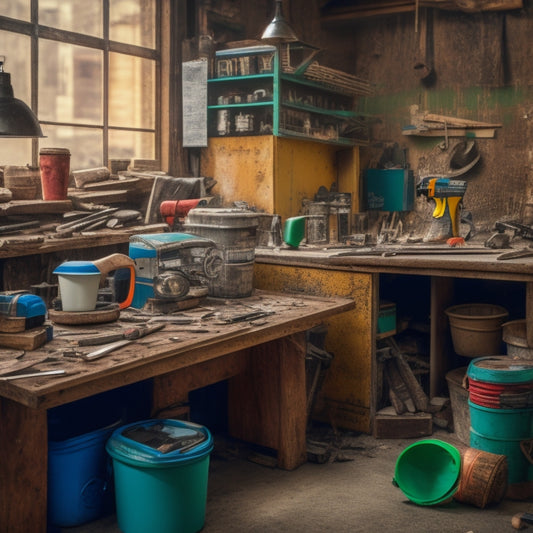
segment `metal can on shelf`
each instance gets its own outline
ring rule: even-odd
[[[218,135],[222,136],[230,134],[230,119],[228,110],[219,110],[218,112],[217,129]]]

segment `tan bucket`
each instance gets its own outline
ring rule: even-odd
[[[459,487],[453,498],[458,501],[474,505],[480,508],[499,503],[504,497],[507,489],[508,471],[508,465],[506,456],[483,451],[469,447],[461,450],[461,470]]]
[[[502,325],[508,316],[508,311],[499,305],[475,303],[477,304],[465,304],[453,306],[445,310],[449,320],[454,350],[458,355],[470,357],[497,355],[501,353],[502,333]]]

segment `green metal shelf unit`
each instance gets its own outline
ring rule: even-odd
[[[347,91],[304,77],[307,62],[296,71],[280,58],[280,49],[269,45],[262,45],[216,51],[211,77],[208,81],[208,132],[210,137],[223,137],[261,135],[268,135],[309,139],[334,144],[351,146],[362,143],[350,134],[360,115],[354,111],[355,97]],[[286,48],[281,53],[288,53]]]

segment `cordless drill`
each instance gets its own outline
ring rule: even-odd
[[[417,186],[417,195],[425,195],[429,201],[431,199],[435,201],[435,206],[432,216],[433,218],[432,225],[425,240],[435,242],[440,241],[444,241],[451,237],[459,237],[460,211],[460,206],[467,187],[467,181],[459,180],[443,177],[423,177]]]

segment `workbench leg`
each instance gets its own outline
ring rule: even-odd
[[[449,368],[449,363],[446,355],[451,351],[450,343],[450,338],[448,320],[445,309],[450,306],[453,300],[453,296],[454,282],[453,278],[431,277],[430,330],[430,399],[440,395],[442,392],[446,372]]]
[[[1,422],[0,439],[0,530],[11,533],[46,533],[47,527],[47,456],[48,452],[47,435],[47,419],[46,410],[33,409],[4,398],[0,398],[0,418]]]
[[[306,402],[306,385],[305,364],[306,344],[305,333],[303,332],[257,346],[249,349],[249,360],[246,371],[229,381],[229,429],[231,436],[277,450],[278,467],[288,470],[295,469],[306,461],[306,427],[307,423]]]
[[[526,285],[526,333],[527,343],[530,348],[533,347],[533,282],[527,282]]]

